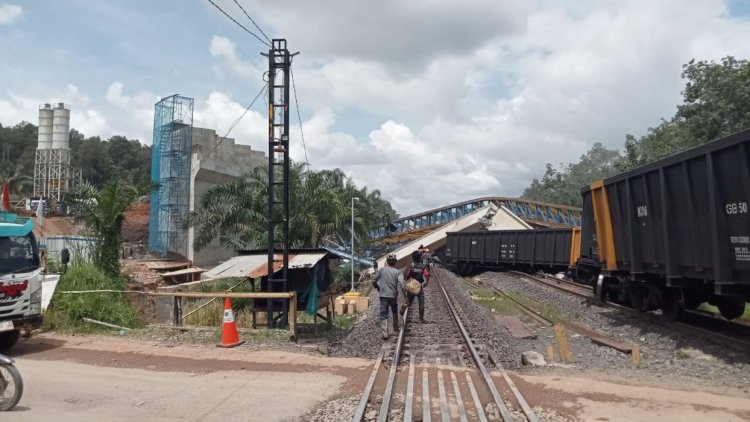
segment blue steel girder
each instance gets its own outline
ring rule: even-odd
[[[399,235],[410,231],[426,229],[432,227],[436,227],[457,219],[491,203],[497,205],[502,205],[517,216],[528,223],[568,227],[580,227],[581,215],[581,209],[573,207],[545,203],[517,198],[499,197],[483,197],[400,218],[390,223],[396,229],[390,232],[386,227],[382,226],[370,233],[372,240],[382,239],[391,235]]]

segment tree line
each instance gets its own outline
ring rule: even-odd
[[[290,174],[291,185],[290,240],[294,247],[319,247],[325,238],[337,238],[350,239],[351,197],[359,199],[355,206],[355,231],[360,247],[368,238],[368,232],[379,226],[386,218],[395,219],[398,215],[387,200],[383,199],[380,191],[356,186],[343,170],[310,170],[300,163],[293,163]],[[95,233],[103,238],[114,239],[108,246],[120,241],[112,233],[119,233],[123,214],[135,198],[130,193],[144,194],[155,187],[150,182],[151,148],[135,140],[116,135],[104,141],[98,136],[87,137],[73,128],[70,133],[71,166],[82,168],[84,185],[70,193],[69,199],[96,198],[100,205],[79,207],[79,217],[92,225]],[[244,175],[236,181],[211,188],[201,200],[200,210],[186,216],[186,224],[197,227],[196,244],[198,248],[205,247],[214,240],[233,250],[261,247],[266,244],[267,228],[267,168],[260,167]],[[32,194],[35,153],[37,142],[37,126],[26,121],[13,126],[0,127],[0,184],[8,180],[15,195],[28,195]],[[99,266],[111,273],[111,259],[101,258],[109,264]]]
[[[728,55],[718,63],[713,61],[691,61],[683,66],[682,77],[686,82],[682,95],[684,100],[677,108],[675,113],[670,119],[662,119],[659,125],[649,128],[646,134],[639,138],[627,133],[622,151],[606,148],[600,143],[595,143],[590,150],[581,156],[579,162],[557,167],[548,163],[541,179],[535,178],[522,194],[524,198],[580,207],[582,203],[580,188],[594,181],[612,176],[750,127],[750,63],[746,60],[739,60]]]
[[[81,168],[83,179],[95,186],[100,187],[110,180],[117,178],[131,185],[144,185],[150,183],[151,148],[137,140],[117,135],[104,140],[98,136],[88,137],[74,129],[70,130],[70,140],[71,166]],[[36,125],[25,121],[12,126],[3,126],[0,122],[0,183],[8,181],[13,193],[19,195],[30,195],[33,190],[33,178],[38,129]]]
[[[322,246],[324,239],[349,239],[352,213],[351,205],[353,197],[357,199],[354,205],[354,228],[357,248],[363,247],[369,240],[369,232],[384,222],[386,216],[395,219],[398,215],[387,200],[383,199],[379,190],[369,191],[367,187],[358,188],[342,169],[326,170],[306,170],[304,163],[291,163],[289,176],[290,188],[289,239],[292,247],[305,248]],[[189,214],[185,224],[196,228],[195,247],[199,250],[207,246],[217,238],[221,245],[232,250],[259,248],[267,246],[268,180],[267,167],[258,167],[235,181],[210,188],[202,198],[198,210]]]

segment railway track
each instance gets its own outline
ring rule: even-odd
[[[511,379],[493,356],[479,345],[475,345],[465,327],[458,309],[440,282],[439,277],[433,277],[425,292],[426,324],[418,321],[416,300],[407,310],[395,343],[387,342],[376,361],[353,418],[355,422],[364,421],[418,420],[427,421],[484,421],[501,420],[505,422],[524,420],[537,422],[537,417]],[[502,380],[500,389],[487,367],[491,363],[495,363],[495,371]],[[509,409],[509,404],[520,410],[513,412]],[[500,390],[512,392],[503,397]]]
[[[684,321],[669,321],[669,323],[685,331],[696,333],[717,343],[741,351],[750,350],[750,327],[746,324],[729,321],[699,312],[686,310]],[[642,313],[625,306],[610,302],[601,302],[594,295],[593,288],[565,280],[554,278],[543,278],[538,276],[517,271],[509,271],[509,272],[579,297],[608,308],[617,310],[653,322],[655,316],[648,313]],[[663,318],[661,322],[667,322]]]

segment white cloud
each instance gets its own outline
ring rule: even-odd
[[[316,126],[322,133],[317,137],[308,136],[308,150],[321,146],[311,157],[313,167],[341,167],[372,187],[381,189],[403,214],[487,194],[517,196],[533,177],[541,177],[546,161],[556,164],[574,161],[596,141],[620,149],[626,133],[640,134],[674,112],[684,83],[679,77],[683,64],[694,58],[716,60],[726,55],[749,57],[750,20],[728,16],[725,1],[702,0],[686,8],[677,0],[647,3],[634,1],[582,2],[565,8],[556,2],[538,1],[531,6],[525,28],[497,36],[462,55],[431,55],[422,67],[404,70],[392,64],[387,57],[361,59],[354,53],[341,54],[324,63],[304,62],[302,55],[295,64],[300,101],[315,111],[305,127],[334,110],[335,114],[368,113],[382,119],[383,124],[366,138],[336,132],[332,115]],[[429,189],[410,189],[409,180],[417,175]],[[372,164],[359,164],[359,155],[372,157]],[[422,157],[405,163],[402,157]]]
[[[731,16],[725,0],[694,0],[688,8],[683,1],[596,0],[513,2],[509,0],[416,0],[402,3],[394,0],[264,2],[244,0],[243,4],[271,36],[283,33],[293,51],[301,51],[293,65],[310,163],[317,168],[339,167],[395,203],[400,213],[408,213],[482,195],[518,195],[533,177],[541,176],[546,162],[556,164],[574,161],[595,142],[621,148],[625,133],[641,134],[661,118],[671,116],[680,100],[682,64],[694,59],[718,59],[726,55],[750,57],[750,22],[745,17]],[[247,107],[245,95],[259,90],[268,63],[256,52],[266,49],[243,33],[235,38],[217,34],[203,40],[203,51],[167,67],[157,78],[129,80],[125,71],[95,91],[83,84],[52,90],[32,85],[3,86],[0,95],[0,121],[9,125],[23,118],[35,122],[37,103],[51,101],[46,92],[73,104],[73,127],[85,127],[105,137],[117,132],[150,142],[156,93],[180,92],[195,97],[195,125],[216,129],[222,136]],[[230,136],[263,151],[266,145],[266,113],[258,103],[231,132]],[[66,43],[65,50],[51,51],[52,57],[71,66],[81,62],[79,49]],[[292,158],[304,160],[296,119],[292,112]],[[190,85],[178,89],[190,65],[204,69],[205,78],[191,76]],[[242,16],[231,1],[219,2]],[[138,85],[144,79],[161,86]],[[144,68],[126,69],[138,76]],[[413,188],[415,177],[423,188]],[[206,13],[218,13],[208,4]]]
[[[220,137],[226,135],[233,124],[243,113],[248,105],[242,105],[223,93],[214,91],[209,94],[208,98],[197,102],[194,111],[194,126],[214,129]],[[254,110],[264,110],[263,100],[259,99],[256,103],[235,126],[229,134],[229,138],[234,138],[237,143],[254,146],[254,148],[263,150],[267,141],[267,124],[265,113],[260,113]]]
[[[21,16],[23,10],[21,6],[8,4],[0,4],[0,26],[4,25],[8,25],[12,23]]]
[[[267,61],[258,59],[254,61],[244,61],[238,52],[234,42],[225,37],[214,35],[211,40],[209,48],[209,52],[212,56],[223,60],[228,68],[237,74],[247,78],[258,80],[261,75],[267,70]]]
[[[5,125],[12,125],[24,121],[38,125],[38,107],[46,103],[53,103],[63,102],[71,106],[71,127],[83,133],[88,136],[92,136],[109,133],[111,129],[107,119],[102,112],[95,109],[91,106],[89,97],[81,92],[76,85],[69,83],[64,88],[48,90],[52,94],[47,97],[9,92],[6,99],[0,98],[0,121]]]
[[[267,21],[273,23],[276,34],[283,34],[289,41],[289,48],[293,51],[301,51],[302,55],[322,61],[345,56],[356,60],[385,62],[391,70],[415,69],[433,61],[436,57],[449,56],[458,57],[470,55],[473,50],[499,36],[510,34],[523,28],[529,8],[526,3],[509,0],[465,0],[458,2],[450,0],[411,0],[407,2],[396,0],[369,0],[359,1],[323,0],[312,2],[305,0],[274,2],[253,0],[246,2],[249,10],[253,10]]]

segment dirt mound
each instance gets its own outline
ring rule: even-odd
[[[72,217],[49,217],[43,219],[42,226],[40,227],[39,222],[35,220],[34,234],[38,237],[42,234],[46,237],[59,236],[81,236],[85,233],[83,227],[77,225]]]
[[[124,214],[123,231],[123,240],[129,243],[140,244],[147,243],[148,238],[149,212],[150,208],[148,199],[132,204]]]

